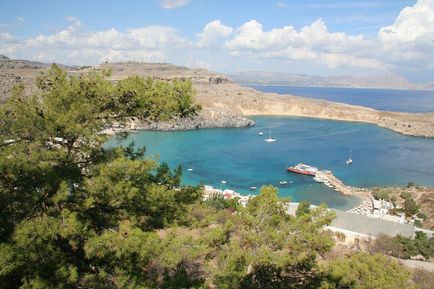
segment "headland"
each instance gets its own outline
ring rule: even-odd
[[[250,126],[255,123],[247,117],[258,115],[295,116],[369,123],[383,127],[405,135],[425,137],[434,137],[434,113],[408,113],[381,111],[370,108],[288,95],[282,95],[274,93],[263,93],[251,88],[241,86],[231,80],[227,76],[202,69],[187,68],[169,64],[128,62],[120,63],[104,63],[94,67],[89,66],[79,67],[62,67],[72,75],[77,75],[93,71],[106,69],[112,71],[111,80],[116,81],[134,75],[169,81],[174,78],[191,79],[196,93],[196,102],[202,106],[202,111],[195,117],[183,119],[174,119],[167,122],[151,123],[143,119],[132,118],[130,124],[124,129],[169,130],[176,130],[219,127],[237,127]],[[22,60],[0,59],[0,100],[7,98],[10,94],[13,86],[17,84],[24,84],[27,94],[32,94],[37,90],[34,81],[39,74],[47,69],[46,64]]]

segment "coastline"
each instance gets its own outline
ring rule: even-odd
[[[236,84],[226,84],[224,88],[215,87],[216,94],[220,96],[213,99],[204,94],[208,91],[198,92],[197,101],[204,107],[212,108],[215,107],[223,108],[237,112],[244,116],[295,116],[356,122],[371,123],[394,131],[404,135],[434,138],[434,113],[407,113],[399,112],[381,111],[366,107],[333,102],[296,96],[286,95],[282,95],[274,93],[263,93],[250,88],[242,87]],[[232,87],[231,91],[237,95],[233,97],[226,96],[226,91],[228,87]]]
[[[421,137],[434,138],[434,113],[409,113],[385,111],[381,111],[366,107],[290,95],[283,95],[275,93],[264,93],[251,88],[242,86],[234,82],[227,76],[202,69],[194,69],[167,64],[158,64],[127,62],[119,63],[105,63],[98,66],[80,69],[66,68],[68,74],[77,76],[99,70],[108,69],[112,70],[111,81],[118,81],[132,75],[143,77],[150,77],[164,81],[170,81],[175,78],[191,79],[196,93],[195,97],[197,104],[201,105],[202,110],[197,119],[175,120],[153,124],[137,120],[129,125],[129,129],[150,130],[179,130],[220,127],[241,127],[254,125],[248,117],[257,115],[270,116],[297,116],[344,121],[370,123],[386,128],[404,135]],[[15,84],[25,84],[25,95],[33,95],[37,90],[34,80],[40,72],[45,71],[47,68],[39,68],[31,69],[24,64],[23,68],[13,69],[6,65],[1,69],[0,82],[3,86],[0,98],[5,99]]]
[[[317,88],[331,88],[354,89],[364,89],[368,90],[370,89],[387,90],[410,91],[430,91],[428,92],[434,91],[434,88],[420,88],[414,87],[416,88],[394,87],[381,87],[353,86],[337,86],[331,85],[327,86],[321,85],[311,85],[291,84],[269,83],[253,83],[237,82],[238,84],[242,86],[251,88],[251,86],[259,86],[270,87],[275,86],[290,87],[294,87]]]

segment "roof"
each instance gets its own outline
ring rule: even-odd
[[[336,218],[332,222],[331,226],[367,235],[373,236],[377,236],[383,234],[390,236],[394,236],[398,234],[408,237],[412,237],[415,230],[413,225],[407,224],[401,224],[394,222],[384,220],[346,212],[340,210],[332,209],[336,214]]]
[[[413,237],[415,230],[415,226],[408,224],[403,224],[370,217],[353,213],[351,213],[336,209],[329,209],[336,213],[336,218],[332,222],[330,226],[340,229],[344,231],[349,231],[363,235],[373,236],[375,237],[381,234],[384,234],[392,237],[398,234],[408,237]],[[295,215],[299,203],[289,203],[287,206],[287,213],[291,215]],[[318,207],[311,204],[311,208]]]

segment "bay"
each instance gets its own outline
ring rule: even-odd
[[[205,129],[188,131],[163,132],[147,131],[131,134],[120,143],[112,138],[107,145],[127,144],[134,140],[136,146],[146,146],[148,155],[168,163],[173,168],[180,164],[183,169],[183,184],[197,184],[203,183],[222,189],[231,189],[244,194],[257,194],[260,186],[270,184],[278,187],[280,195],[284,197],[289,196],[293,201],[308,200],[314,204],[325,203],[332,208],[348,209],[361,201],[357,198],[342,195],[323,185],[315,182],[311,177],[286,172],[286,166],[301,162],[331,171],[346,184],[362,187],[406,185],[410,181],[421,185],[434,186],[434,139],[404,136],[383,128],[368,124],[295,117],[254,117],[257,126],[246,128]],[[278,140],[273,143],[267,143],[263,140],[269,135],[270,129],[272,137]],[[345,162],[349,155],[351,149],[353,164],[348,166]],[[279,185],[280,181],[287,181],[288,185]],[[260,131],[265,133],[261,136],[257,135]],[[258,190],[250,190],[253,185]]]

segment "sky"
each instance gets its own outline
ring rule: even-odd
[[[294,73],[328,76],[347,75],[382,75],[393,72],[415,82],[434,82],[434,0],[350,0],[346,1],[330,0],[281,0],[277,1],[241,0],[132,0],[128,1],[102,0],[77,0],[73,1],[53,0],[28,1],[22,0],[7,1],[1,0],[0,5],[0,54],[13,58],[76,65],[96,65],[105,61],[126,61],[165,62],[192,67],[201,67],[224,73],[244,71],[264,71]]]

